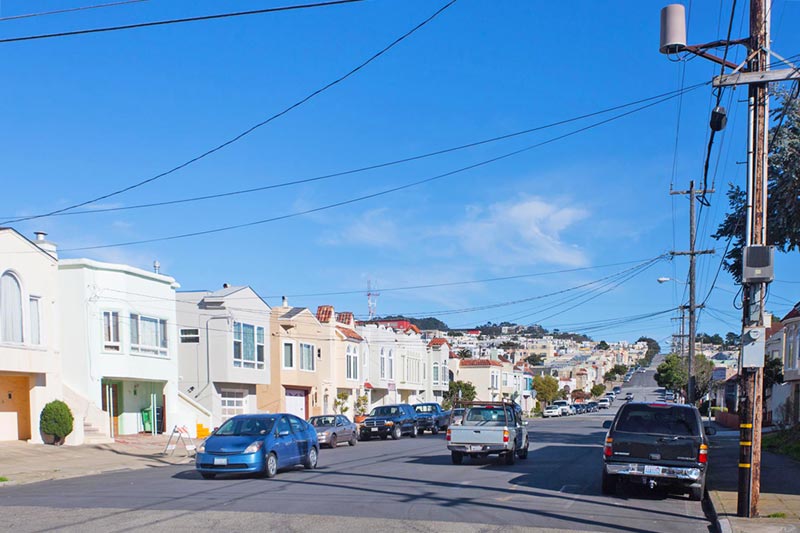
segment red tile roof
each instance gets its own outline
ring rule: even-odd
[[[320,323],[325,323],[329,322],[333,314],[334,310],[333,306],[329,305],[320,305],[317,310],[316,317]]]
[[[505,362],[512,362],[507,357],[503,355],[499,355],[498,358],[500,361]]]
[[[341,333],[342,333],[347,340],[362,341],[365,339],[361,336],[355,331],[349,328],[344,327],[340,326],[336,326],[336,329]]]
[[[430,339],[432,340],[428,343],[428,347],[438,346],[449,345],[448,341],[446,339],[437,337],[437,338]]]
[[[491,360],[487,359],[463,359],[460,363],[461,366],[473,366],[477,367],[486,366],[497,366],[502,367],[503,365],[498,361]]]
[[[413,324],[410,324],[406,330],[406,332],[410,330],[414,331],[415,333],[420,334],[420,331],[418,327]]]
[[[349,325],[353,323],[354,316],[352,312],[341,312],[336,314],[336,320],[341,323],[347,324]]]

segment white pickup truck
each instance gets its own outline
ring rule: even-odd
[[[514,402],[503,401],[499,402],[464,402],[456,406],[464,409],[460,416],[451,415],[446,437],[447,446],[450,451],[453,464],[461,464],[465,456],[474,457],[485,457],[491,454],[500,455],[508,466],[514,464],[516,457],[527,459],[529,445],[527,429],[527,421],[523,421],[521,408]]]

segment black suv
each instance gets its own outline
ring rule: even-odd
[[[385,440],[390,436],[395,440],[406,434],[415,439],[419,431],[416,411],[408,404],[395,404],[375,407],[363,422],[360,429],[360,440],[368,440],[374,436],[379,436]]]
[[[699,411],[693,406],[662,403],[629,402],[621,407],[613,421],[604,422],[603,427],[609,429],[605,443],[603,455],[602,488],[604,494],[614,493],[618,479],[623,479],[650,487],[665,486],[688,492],[692,500],[701,500],[704,494],[708,462],[708,435],[714,435],[714,428],[704,428]]]

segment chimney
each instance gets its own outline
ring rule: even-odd
[[[286,296],[282,296],[282,307],[288,307],[288,299]]]
[[[223,283],[223,289],[226,289],[230,287],[231,286],[227,283]]]
[[[160,272],[160,268],[161,266],[159,261],[158,260],[154,260],[153,265],[153,269],[156,274],[159,274]]]
[[[39,248],[53,256],[57,259],[58,258],[57,251],[57,247],[55,243],[46,240],[47,233],[42,231],[34,231],[35,237],[35,243]]]

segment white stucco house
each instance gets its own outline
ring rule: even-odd
[[[55,251],[55,246],[45,240],[45,234],[38,233],[35,243],[11,228],[0,228],[0,331],[0,440],[26,440],[36,443],[43,442],[39,427],[39,416],[45,404],[54,399],[62,399],[60,341],[58,331],[58,262]],[[72,444],[80,435],[70,435],[68,443]]]
[[[270,308],[251,287],[243,286],[226,286],[219,290],[179,292],[177,296],[178,348],[180,375],[179,384],[181,392],[189,396],[212,413],[212,426],[216,427],[233,415],[257,412],[256,386],[270,384]]]

